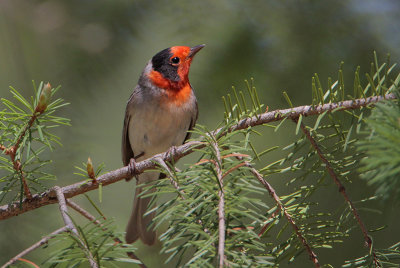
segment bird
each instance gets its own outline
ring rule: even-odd
[[[188,77],[190,68],[193,58],[205,45],[191,46],[174,46],[163,50],[154,55],[147,63],[126,105],[122,136],[122,161],[125,166],[146,159],[180,145],[190,138],[191,131],[194,127],[198,117],[198,106],[196,98]],[[137,181],[132,211],[126,230],[125,241],[131,244],[139,239],[146,245],[154,245],[156,238],[156,232],[148,227],[155,216],[155,211],[145,215],[152,197],[143,197],[139,195],[143,190],[140,184],[155,181],[163,176],[160,172],[151,171],[142,173],[136,177]],[[155,191],[154,187],[150,193]]]

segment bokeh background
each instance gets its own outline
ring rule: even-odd
[[[317,71],[324,82],[331,75],[335,80],[340,62],[345,61],[345,80],[351,87],[354,70],[358,64],[362,66],[361,73],[368,72],[374,49],[383,58],[389,52],[393,62],[400,62],[400,2],[396,0],[313,1],[309,0],[268,1],[264,0],[244,1],[188,1],[68,0],[36,1],[0,0],[0,97],[11,98],[8,87],[12,85],[28,97],[32,94],[32,81],[50,81],[53,86],[63,85],[58,95],[72,104],[60,111],[60,115],[70,118],[72,127],[61,127],[56,132],[62,139],[63,146],[47,156],[53,160],[52,171],[58,177],[57,185],[67,185],[79,180],[74,168],[90,156],[96,166],[104,161],[107,171],[121,167],[120,142],[125,104],[146,62],[158,51],[174,45],[208,44],[196,57],[192,65],[190,79],[198,97],[200,114],[198,123],[214,128],[223,118],[223,107],[221,99],[233,85],[240,89],[244,88],[244,80],[253,77],[261,99],[271,109],[287,107],[281,91],[287,91],[295,105],[309,104],[311,99],[311,76]],[[60,227],[62,223],[57,207],[52,205],[0,222],[0,264],[4,262],[46,234]],[[120,183],[103,188],[103,199],[99,206],[108,217],[114,217],[120,231],[124,230],[131,209],[134,184]],[[367,225],[377,226],[383,221],[389,225],[376,242],[381,246],[389,246],[387,239],[400,236],[397,230],[399,207],[376,204],[383,215],[367,218]],[[335,251],[318,251],[321,260],[339,266],[346,259],[364,254],[361,236],[338,246]],[[152,267],[162,267],[163,256],[158,256],[158,248],[147,248],[138,243],[138,254]],[[350,194],[356,199],[374,192],[361,181],[350,187]],[[287,142],[285,135],[277,135],[270,131],[263,136],[262,147]],[[49,251],[37,250],[28,257],[38,263],[45,258]],[[327,196],[332,204],[343,201],[334,187]],[[293,267],[309,267],[311,263],[303,255]],[[277,183],[278,191],[284,192],[283,185]],[[89,194],[97,201],[97,192]],[[181,161],[181,165],[190,162],[189,158]],[[83,204],[85,200],[76,198]]]

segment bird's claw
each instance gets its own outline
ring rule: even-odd
[[[129,171],[131,175],[131,179],[134,176],[138,182],[138,178],[137,171],[136,162],[134,158],[131,158],[130,161],[129,166],[128,164]]]

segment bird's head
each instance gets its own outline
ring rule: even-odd
[[[192,60],[195,54],[202,49],[206,45],[199,45],[194,47],[182,46],[176,46],[165,49],[161,51],[154,56],[151,61],[152,65],[152,69],[148,75],[148,77],[152,83],[158,87],[163,89],[170,90],[178,91],[188,86],[189,84],[188,76],[190,67]]]

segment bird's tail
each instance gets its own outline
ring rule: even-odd
[[[152,198],[153,197],[142,197],[138,196],[142,191],[142,187],[136,187],[134,202],[132,211],[131,216],[126,229],[126,233],[125,238],[127,243],[131,243],[135,242],[139,237],[144,244],[151,245],[155,244],[156,233],[153,229],[149,228],[149,225],[152,221],[155,215],[155,211],[145,216],[144,215],[148,209],[148,206]],[[147,192],[150,193],[156,192],[155,191],[154,187]]]

